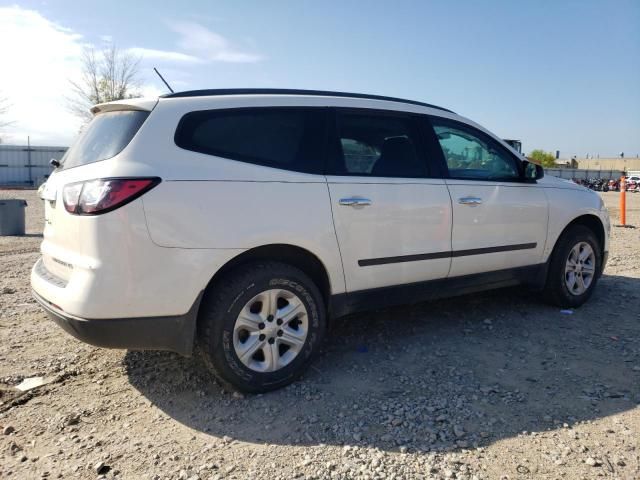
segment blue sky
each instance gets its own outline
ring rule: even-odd
[[[142,90],[147,94],[163,93],[163,86],[150,70],[156,65],[176,90],[224,87],[271,87],[339,90],[399,96],[445,106],[480,123],[502,137],[522,139],[525,152],[537,148],[561,151],[563,157],[588,153],[612,156],[623,150],[629,157],[640,153],[640,0],[580,1],[323,1],[257,1],[107,2],[58,0],[50,2],[22,1],[19,6],[0,3],[0,45],[13,44],[0,76],[0,94],[10,98],[15,122],[9,132],[17,142],[29,132],[35,143],[69,143],[79,125],[65,110],[66,79],[78,76],[78,55],[84,45],[100,46],[110,38],[121,48],[142,56]]]

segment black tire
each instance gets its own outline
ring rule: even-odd
[[[562,308],[577,308],[586,302],[592,294],[595,288],[601,272],[602,258],[602,249],[596,236],[592,230],[582,225],[574,225],[564,232],[557,242],[551,257],[549,269],[545,287],[545,297],[553,304]],[[572,248],[580,242],[587,242],[593,250],[595,255],[595,274],[591,283],[584,293],[577,295],[571,293],[565,282],[565,273],[566,263]]]
[[[309,277],[300,270],[290,265],[273,261],[262,261],[241,266],[230,272],[210,287],[204,296],[199,318],[199,348],[208,367],[224,386],[248,393],[262,393],[283,387],[291,383],[303,373],[320,349],[326,329],[326,311],[322,295],[317,287]],[[274,288],[291,291],[297,295],[307,309],[308,323],[308,333],[302,349],[290,363],[275,372],[257,372],[244,365],[237,356],[233,344],[233,331],[236,320],[242,308],[260,292]]]

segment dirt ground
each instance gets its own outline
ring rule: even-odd
[[[341,478],[379,479],[388,478],[527,479],[640,478],[640,229],[613,229],[609,264],[590,302],[569,315],[540,301],[535,293],[516,288],[351,316],[340,320],[330,335],[322,354],[302,380],[278,392],[246,397],[221,391],[198,361],[163,352],[134,352],[98,349],[78,342],[55,326],[30,298],[29,270],[38,257],[43,208],[33,191],[0,191],[0,198],[26,198],[28,237],[0,237],[0,478],[242,479]],[[14,385],[31,376],[44,376],[51,382],[20,396]],[[628,223],[640,226],[640,194],[628,195]],[[617,224],[618,193],[602,194]]]

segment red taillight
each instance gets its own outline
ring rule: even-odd
[[[66,210],[71,213],[81,215],[95,215],[109,212],[130,202],[160,183],[160,178],[155,177],[151,178],[115,178],[99,179],[69,184],[63,188],[63,202]]]

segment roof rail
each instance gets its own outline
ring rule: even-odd
[[[452,111],[435,105],[411,100],[385,96],[354,93],[313,90],[295,89],[257,88],[240,88],[236,89],[214,89],[194,90],[161,95],[161,98],[174,98],[231,95],[294,95],[327,96],[378,100],[405,103],[422,106],[441,110],[452,113]]]

